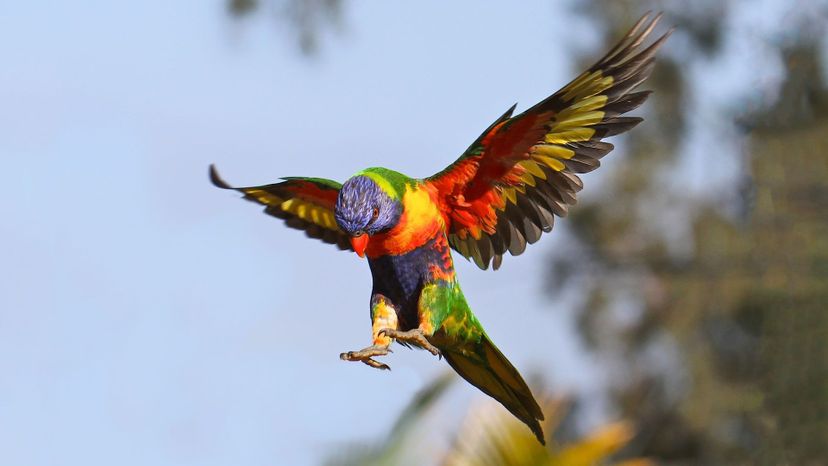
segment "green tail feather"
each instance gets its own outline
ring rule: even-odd
[[[452,368],[462,377],[470,383],[499,402],[514,415],[528,426],[536,436],[540,443],[545,445],[545,438],[539,421],[544,419],[543,413],[524,380],[515,368],[488,338],[484,333],[479,343],[475,346],[474,351],[467,351],[461,352],[454,348],[444,350],[443,355]]]

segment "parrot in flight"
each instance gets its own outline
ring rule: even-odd
[[[652,72],[656,52],[670,34],[671,29],[644,48],[661,15],[646,15],[600,60],[559,91],[520,114],[512,117],[515,105],[489,126],[454,163],[433,176],[419,180],[386,168],[363,169],[343,183],[321,178],[290,177],[274,184],[250,187],[232,187],[220,178],[214,166],[210,166],[211,182],[221,188],[238,190],[249,200],[265,206],[264,212],[283,220],[288,226],[367,259],[373,280],[370,308],[372,344],[363,349],[341,353],[340,359],[361,362],[378,369],[390,369],[376,358],[389,354],[391,342],[424,349],[445,359],[460,376],[496,400],[530,428],[542,445],[546,443],[540,422],[545,417],[524,379],[488,336],[464,297],[455,273],[452,250],[484,269],[500,267],[504,254],[518,255],[553,227],[555,216],[564,217],[583,185],[577,174],[594,170],[614,145],[601,140],[633,128],[642,118],[621,116],[643,104],[651,91],[634,91]]]

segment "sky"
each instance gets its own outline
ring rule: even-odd
[[[457,157],[492,120],[517,101],[521,110],[555,91],[576,74],[573,50],[598,52],[601,36],[591,23],[565,5],[541,1],[490,3],[428,1],[415,4],[351,3],[345,10],[342,33],[325,33],[320,55],[306,59],[297,52],[289,28],[268,14],[232,22],[222,1],[6,2],[0,6],[0,155],[5,176],[0,194],[0,454],[7,465],[218,465],[315,464],[348,442],[380,439],[413,394],[448,367],[425,353],[399,349],[386,360],[394,370],[386,373],[339,360],[338,353],[370,344],[370,274],[365,261],[289,229],[232,193],[215,189],[207,180],[207,166],[214,162],[230,184],[267,184],[283,176],[314,176],[343,180],[364,167],[382,165],[418,177],[437,172]],[[558,393],[592,391],[601,377],[574,337],[571,296],[547,297],[542,289],[549,253],[564,244],[554,232],[518,258],[507,257],[498,273],[483,272],[460,258],[456,267],[467,298],[494,341],[524,374],[540,374]],[[472,387],[458,383],[432,419],[432,437],[446,439],[471,403],[484,397]],[[586,175],[587,192],[601,177]]]
[[[366,262],[287,228],[237,196],[214,188],[207,180],[207,165],[215,162],[229,182],[248,185],[272,182],[282,176],[319,176],[342,180],[365,166],[384,165],[415,176],[427,176],[451,162],[495,118],[516,101],[528,105],[546,96],[572,74],[569,55],[556,42],[563,19],[541,1],[514,8],[432,4],[426,7],[355,4],[346,11],[344,32],[325,41],[319,57],[300,57],[284,25],[264,15],[238,24],[228,19],[222,2],[154,2],[8,2],[0,7],[0,102],[0,151],[6,176],[0,208],[3,252],[0,280],[0,447],[5,465],[138,465],[313,464],[346,442],[379,439],[417,390],[448,367],[425,353],[400,349],[387,359],[393,370],[388,373],[338,360],[339,352],[365,347],[370,341],[370,275]],[[499,273],[483,272],[462,260],[457,270],[470,302],[496,343],[523,372],[553,374],[562,388],[587,381],[578,371],[576,347],[564,313],[541,293],[543,257],[556,242],[551,237],[522,258],[508,259]],[[469,401],[483,396],[470,386],[457,384],[436,424],[445,430],[458,423]],[[585,26],[582,40],[597,42],[599,35]]]

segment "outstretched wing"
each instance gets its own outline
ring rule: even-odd
[[[518,255],[552,228],[555,216],[564,217],[583,185],[577,174],[592,171],[600,165],[599,159],[614,148],[601,139],[629,130],[640,122],[641,118],[619,116],[643,104],[650,92],[630,92],[649,76],[654,65],[654,55],[669,35],[669,31],[642,50],[641,45],[650,35],[661,15],[652,18],[647,14],[599,61],[562,89],[519,115],[512,117],[513,107],[491,125],[466,151],[458,160],[441,172],[425,180],[437,190],[449,230],[449,241],[452,248],[485,270],[491,262],[497,270],[505,252]]]
[[[304,230],[308,237],[320,239],[326,243],[335,244],[340,250],[353,250],[348,237],[338,226],[334,218],[334,209],[341,184],[335,181],[317,178],[283,178],[283,182],[267,185],[251,187],[231,187],[218,174],[215,167],[210,165],[210,179],[215,186],[224,189],[232,189],[243,193],[245,199],[264,205],[266,213],[284,220],[286,225],[292,228]]]

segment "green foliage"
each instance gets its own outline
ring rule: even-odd
[[[450,450],[443,461],[443,466],[527,466],[531,465],[560,466],[582,466],[605,465],[628,466],[649,466],[651,462],[644,459],[631,459],[618,462],[612,460],[612,456],[628,443],[635,431],[629,423],[621,422],[604,425],[574,442],[552,442],[546,447],[540,445],[525,427],[494,403],[488,402],[470,413]],[[553,433],[557,431],[567,410],[567,403],[562,400],[548,400],[543,407],[547,419],[544,424],[544,430]]]
[[[587,283],[585,304],[580,310],[580,327],[590,348],[614,363],[613,373],[619,374],[611,395],[622,414],[642,428],[626,452],[656,458],[664,465],[821,464],[828,455],[828,316],[826,312],[828,247],[828,103],[819,30],[801,27],[794,40],[774,43],[787,71],[776,101],[769,106],[722,102],[720,107],[734,127],[745,130],[731,135],[735,140],[708,141],[709,149],[725,163],[741,157],[741,173],[731,182],[734,189],[696,200],[673,190],[663,181],[686,156],[679,146],[690,119],[701,125],[694,103],[709,97],[689,94],[688,69],[693,61],[718,57],[723,40],[739,32],[724,29],[721,18],[709,23],[710,11],[726,18],[731,2],[702,2],[702,6],[674,4],[665,21],[674,19],[691,40],[680,54],[662,61],[648,86],[654,89],[655,118],[649,117],[626,141],[628,153],[619,172],[610,174],[604,192],[573,210],[569,223],[575,253],[554,256],[550,283],[559,287]],[[584,7],[591,17],[597,15],[607,31],[617,31],[628,21],[623,12],[644,9],[639,1],[607,2],[595,0]],[[612,321],[622,298],[638,317],[621,325]],[[676,239],[676,224],[663,228],[668,214],[689,233],[683,241]],[[728,152],[727,148],[742,146],[744,153]]]
[[[622,422],[608,424],[573,442],[552,441],[546,446],[541,445],[530,430],[501,406],[488,398],[470,411],[447,451],[440,451],[436,445],[419,442],[415,434],[422,431],[425,414],[439,402],[449,385],[457,377],[452,373],[447,373],[424,388],[401,414],[389,436],[379,443],[357,444],[340,448],[325,462],[327,466],[425,464],[427,459],[435,459],[444,466],[542,466],[585,466],[604,465],[627,466],[653,466],[652,462],[644,459],[612,460],[613,456],[633,438],[634,430],[631,424]],[[549,399],[542,405],[547,419],[544,423],[544,430],[551,433],[553,438],[560,428],[568,409],[567,401]],[[416,450],[407,447],[416,444]]]

